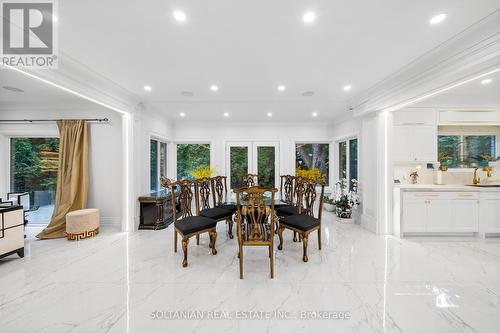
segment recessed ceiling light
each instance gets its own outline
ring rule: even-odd
[[[282,92],[286,90],[286,86],[284,85],[280,85],[277,87],[278,91]]]
[[[438,24],[442,22],[447,18],[447,14],[443,13],[441,13],[434,16],[429,20],[429,24],[433,25]]]
[[[307,97],[308,97],[312,96],[316,93],[312,91],[305,91],[307,92],[303,92],[302,95],[302,96]]]
[[[177,10],[173,12],[173,15],[174,19],[180,22],[184,22],[186,19],[186,15],[183,11]]]
[[[312,112],[312,116],[315,117],[319,116],[318,115],[318,112]]]
[[[25,91],[21,89],[16,87],[10,86],[2,86],[3,89],[13,92],[21,93]]]
[[[194,96],[194,93],[190,91],[183,91],[182,90],[181,95],[188,97],[190,97]]]
[[[312,23],[316,18],[316,13],[312,11],[309,11],[305,13],[303,17],[303,21],[306,23]]]
[[[344,91],[350,91],[352,88],[352,86],[350,85],[345,85],[343,88]]]
[[[180,113],[179,114],[180,117],[184,117],[187,115],[183,112],[182,112]]]
[[[223,117],[229,117],[229,113],[227,112],[226,111],[223,115],[225,116]]]
[[[272,117],[273,115],[273,113],[272,112],[268,112],[267,115],[267,117]]]
[[[144,90],[148,92],[152,91],[152,87],[148,85],[145,85],[144,88]]]
[[[219,90],[219,87],[216,85],[211,85],[210,88],[211,91],[215,92]]]
[[[58,17],[55,15],[52,16],[52,21],[55,22],[59,21],[58,20]]]
[[[482,79],[481,84],[486,85],[492,82],[493,80],[490,78],[488,78],[483,80]]]

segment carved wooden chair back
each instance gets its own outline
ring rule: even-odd
[[[215,176],[210,179],[211,181],[213,200],[215,206],[220,205],[226,202],[227,200],[227,193],[228,195],[227,187],[227,177],[225,176]]]
[[[258,182],[258,175],[256,174],[246,174],[242,176],[241,186],[244,187],[248,188],[252,187],[257,186]]]
[[[180,180],[176,182],[172,182],[170,188],[171,193],[173,202],[175,202],[175,191],[177,187],[179,193],[178,197],[180,209],[179,207],[179,215],[174,208],[173,213],[173,221],[176,221],[178,217],[182,219],[183,218],[189,217],[193,216],[192,210],[193,192],[193,182],[188,180]]]
[[[291,175],[281,175],[280,178],[280,201],[289,205],[293,205],[293,199],[294,181],[295,177]]]
[[[300,189],[303,189],[302,201],[303,203],[299,209],[299,213],[307,215],[318,218],[320,220],[321,220],[323,200],[325,183],[321,178],[316,180],[303,180],[303,187]],[[318,193],[317,189],[318,185],[320,187],[319,202],[317,206],[318,211],[315,217],[314,211],[316,201],[318,198]]]
[[[210,178],[202,178],[194,180],[194,184],[195,192],[196,212],[199,216],[200,210],[211,209],[210,200],[212,195],[211,190],[211,182]]]
[[[274,210],[274,200],[277,189],[255,187],[235,189],[238,209],[237,214],[237,229],[239,242],[243,245],[250,242],[253,246],[260,242],[266,245],[270,242],[274,236],[274,232],[276,220],[276,216]],[[270,193],[270,198],[264,194]],[[243,199],[245,204],[240,204]],[[271,201],[265,202],[270,199]]]

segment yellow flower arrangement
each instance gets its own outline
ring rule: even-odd
[[[296,176],[299,177],[312,180],[318,180],[326,177],[326,175],[322,174],[320,170],[316,168],[315,168],[308,170],[297,168],[296,171]]]
[[[212,176],[212,175],[216,173],[216,169],[209,166],[204,166],[206,167],[202,167],[195,169],[196,170],[190,172],[190,173],[195,179],[208,178]]]

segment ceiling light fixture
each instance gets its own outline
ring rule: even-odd
[[[229,117],[229,113],[227,112],[226,111],[223,115],[225,116],[223,117]]]
[[[184,22],[186,19],[186,15],[183,11],[177,10],[173,12],[173,18],[179,22]]]
[[[278,91],[283,92],[286,90],[286,86],[284,85],[280,85],[277,87]]]
[[[483,80],[482,79],[481,84],[486,85],[492,82],[493,80],[490,78],[488,78]]]
[[[216,92],[220,89],[219,88],[217,85],[211,85],[210,88],[211,91]]]
[[[144,88],[144,90],[148,92],[152,91],[152,87],[148,85],[145,85]]]
[[[305,13],[303,17],[303,21],[306,23],[312,23],[316,18],[316,13],[312,11],[309,11]]]
[[[350,85],[345,85],[343,88],[344,91],[350,91],[352,88],[352,86]]]
[[[429,20],[429,24],[434,25],[438,24],[442,22],[447,18],[447,14],[443,13],[441,13],[434,16]]]
[[[267,117],[272,117],[273,115],[273,113],[272,112],[268,112],[267,115]]]
[[[182,112],[180,113],[179,114],[180,117],[184,117],[187,115],[183,112]]]
[[[313,117],[317,117],[318,116],[318,112],[313,112],[312,115]]]

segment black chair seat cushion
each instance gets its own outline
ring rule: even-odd
[[[200,211],[200,216],[207,217],[215,220],[219,220],[231,217],[234,213],[229,210],[224,209],[217,207],[213,208],[211,208]]]
[[[205,217],[199,216],[193,216],[189,217],[183,218],[182,219],[175,221],[175,228],[180,231],[184,235],[194,233],[199,231],[215,227],[217,222],[213,219]]]
[[[278,216],[289,216],[298,214],[298,208],[294,206],[286,205],[286,206],[275,208],[276,211]]]
[[[320,222],[318,219],[308,215],[292,215],[285,218],[281,221],[281,224],[293,227],[302,231],[307,231],[315,227],[319,226]]]
[[[218,207],[216,208],[219,208],[231,211],[232,213],[236,212],[237,208],[237,205],[235,204],[221,204],[216,206]]]

